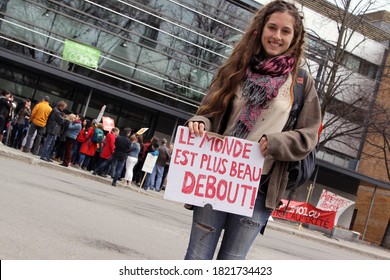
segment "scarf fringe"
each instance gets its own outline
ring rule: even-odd
[[[248,79],[244,84],[242,89],[242,93],[243,97],[247,100],[247,104],[251,106],[255,105],[258,106],[262,105],[267,99],[267,96],[265,88],[261,85],[257,84],[252,81]]]

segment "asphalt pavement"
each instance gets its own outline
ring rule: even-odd
[[[268,223],[267,227],[276,230],[286,232],[293,235],[327,244],[330,246],[335,246],[365,254],[381,260],[390,260],[390,250],[382,247],[359,240],[357,241],[350,241],[334,238],[329,235],[322,232],[311,229],[289,221],[274,219]],[[105,178],[93,174],[89,171],[75,168],[70,166],[68,167],[61,166],[57,161],[47,162],[40,159],[39,156],[32,155],[31,153],[25,153],[20,150],[16,149],[0,144],[0,158],[5,157],[16,160],[20,160],[26,163],[42,166],[73,174],[73,175],[90,179],[111,185],[111,177]],[[117,182],[117,187],[124,188],[128,188],[130,191],[141,192],[145,195],[153,196],[164,199],[164,191],[158,192],[150,190],[145,191],[134,184],[127,186],[124,181]]]

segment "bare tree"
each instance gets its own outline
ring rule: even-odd
[[[296,0],[299,2],[312,8],[316,9],[326,16],[329,22],[323,22],[324,25],[336,24],[337,35],[333,41],[323,38],[313,29],[309,29],[311,44],[309,44],[309,67],[316,79],[316,85],[320,98],[324,132],[321,139],[320,147],[336,154],[349,156],[353,159],[359,159],[362,152],[362,141],[368,132],[376,131],[385,137],[384,143],[388,143],[388,131],[383,130],[383,121],[379,116],[389,115],[389,108],[379,108],[375,106],[376,94],[380,85],[380,81],[374,73],[380,72],[381,68],[367,61],[360,59],[352,54],[358,50],[366,47],[370,38],[370,33],[367,28],[379,30],[365,21],[365,15],[372,11],[372,6],[376,4],[374,0],[329,0],[329,2],[321,0]]]

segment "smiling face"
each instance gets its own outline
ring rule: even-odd
[[[294,28],[295,20],[289,13],[285,12],[276,12],[271,15],[265,25],[263,31],[261,38],[261,42],[264,50],[267,57],[273,57],[282,54],[288,50],[294,37]]]

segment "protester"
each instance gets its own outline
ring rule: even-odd
[[[164,169],[167,161],[169,161],[171,157],[170,152],[167,146],[167,139],[163,138],[162,137],[161,144],[158,148],[158,157],[156,163],[150,176],[149,188],[153,189],[154,188],[158,193],[161,189],[161,188],[163,177]]]
[[[31,108],[30,110],[31,102],[28,98],[22,104],[21,102],[19,107],[19,104],[15,111],[16,115],[15,116],[15,122],[13,126],[11,137],[11,146],[17,149],[20,149],[21,147],[22,142],[25,129],[28,127],[28,123],[30,119],[31,113]]]
[[[126,184],[128,187],[131,181],[132,181],[133,175],[133,170],[138,160],[138,157],[140,150],[141,147],[138,141],[138,139],[136,135],[131,135],[130,140],[132,144],[126,160],[126,171],[125,176]]]
[[[52,162],[51,157],[54,147],[56,139],[60,134],[62,127],[65,122],[65,116],[62,111],[67,108],[67,103],[64,101],[59,101],[56,107],[54,107],[48,118],[46,126],[46,136],[40,159],[46,161]]]
[[[89,170],[93,171],[97,166],[103,149],[105,144],[105,138],[104,127],[102,123],[98,123],[95,129],[94,128],[94,133],[92,138],[91,141],[97,144],[97,148],[94,154],[91,158],[90,162],[87,168]]]
[[[147,155],[149,152],[153,151],[153,148],[152,147],[154,143],[158,143],[159,142],[159,138],[155,136],[153,136],[150,140],[143,144],[143,147],[139,155],[138,163],[137,163],[135,168],[136,170],[135,176],[136,176],[135,180],[137,185],[139,186],[141,183],[141,182],[145,176],[145,174],[142,170],[143,165]]]
[[[1,94],[0,95],[0,145],[4,144],[3,143],[3,139],[4,131],[9,120],[9,115],[13,105],[12,104],[13,98],[11,93],[7,90],[2,90]]]
[[[98,125],[97,121],[93,120],[91,125],[85,133],[84,137],[84,141],[81,146],[79,154],[79,158],[77,162],[73,166],[73,167],[77,168],[81,168],[86,171],[88,167],[91,159],[94,155],[98,147],[98,143],[93,142],[92,139],[95,129]]]
[[[140,145],[140,151],[138,155],[138,160],[133,170],[133,182],[138,186],[140,185],[142,180],[143,174],[142,169],[144,161],[144,148],[145,144],[143,142],[143,135],[141,134],[136,134],[138,141],[138,142]]]
[[[166,185],[167,181],[167,176],[169,169],[171,158],[174,146],[172,143],[169,146],[169,152],[170,156],[169,159],[167,159],[166,163],[165,163],[163,175],[161,189],[164,190],[165,190]]]
[[[111,129],[111,130],[106,136],[105,140],[105,144],[100,155],[100,157],[96,168],[103,164],[103,162],[109,159],[113,154],[115,150],[115,141],[120,132],[119,128],[115,127]],[[103,177],[107,177],[107,174],[111,172],[111,165],[108,165],[105,170],[102,170],[98,175]]]
[[[71,162],[70,164],[71,166],[76,165],[80,157],[80,149],[82,145],[86,140],[86,137],[88,133],[90,127],[92,123],[91,122],[89,119],[85,119],[84,117],[80,117],[81,125],[82,123],[82,128],[78,135],[77,136],[75,144],[72,151]]]
[[[126,160],[127,155],[129,152],[132,144],[129,138],[131,132],[131,128],[124,128],[123,134],[117,137],[115,141],[115,150],[113,154],[109,159],[105,161],[100,165],[93,171],[93,175],[100,174],[107,166],[112,165],[113,171],[113,177],[112,186],[116,186],[116,183],[120,177],[122,173]]]
[[[38,154],[42,139],[42,137],[45,132],[45,127],[50,114],[53,108],[49,104],[50,97],[45,96],[42,100],[42,101],[35,105],[32,111],[30,119],[30,126],[26,138],[26,142],[23,148],[23,152],[30,152],[36,155]],[[35,133],[36,135],[34,139]]]
[[[71,114],[69,117],[70,124],[69,122],[68,128],[65,135],[66,138],[65,143],[65,153],[63,162],[59,164],[66,167],[70,165],[73,147],[77,141],[76,139],[82,128],[82,126],[80,118],[78,114]]]
[[[74,120],[75,116],[72,112],[68,110],[64,110],[63,113],[65,120],[64,124],[61,126],[61,130],[59,135],[56,139],[55,146],[54,145],[53,159],[58,162],[63,162],[64,158],[65,158],[66,146],[66,134],[68,130],[70,123]]]
[[[152,154],[150,155],[154,156],[158,157],[158,151],[159,145],[158,141],[151,141],[151,146],[150,144],[147,151],[149,152],[146,154]],[[152,173],[147,173],[145,179],[143,187],[144,190],[149,190],[147,189],[153,190],[154,186],[152,184]],[[153,138],[156,139],[158,138]]]
[[[213,259],[223,228],[224,232],[216,259],[244,259],[257,235],[263,233],[270,214],[278,205],[285,191],[286,184],[288,161],[295,161],[303,158],[317,145],[317,134],[321,118],[320,106],[312,77],[308,74],[305,90],[303,107],[293,130],[284,132],[293,101],[293,89],[298,70],[302,65],[303,46],[305,33],[300,13],[294,4],[279,0],[271,2],[256,13],[247,30],[235,47],[232,54],[217,72],[212,82],[208,93],[203,100],[195,116],[188,121],[189,130],[195,137],[202,136],[206,130],[224,135],[237,137],[259,143],[261,153],[265,156],[265,160],[258,195],[256,199],[252,218],[214,210],[210,207],[193,206],[193,220],[188,248],[184,259]]]

